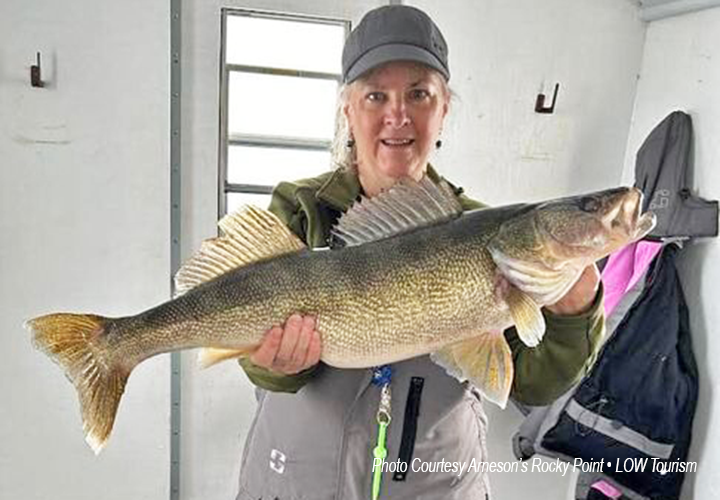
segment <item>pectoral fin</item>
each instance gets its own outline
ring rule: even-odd
[[[468,380],[480,390],[484,397],[504,409],[511,390],[514,373],[511,351],[501,331],[493,331],[449,346],[432,354],[431,359],[447,370],[449,374],[461,380]]]
[[[536,347],[542,339],[546,328],[545,321],[539,306],[535,302],[534,300],[514,286],[509,286],[505,292],[505,300],[508,306],[519,336],[522,341],[529,347]]]
[[[255,348],[239,349],[202,348],[198,354],[198,365],[202,368],[207,368],[226,360],[233,359],[246,356],[254,352]]]

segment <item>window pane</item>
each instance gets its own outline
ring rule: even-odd
[[[270,202],[271,195],[263,194],[241,193],[226,193],[226,209],[227,213],[231,213],[239,209],[245,205],[253,205],[259,208],[267,208]]]
[[[341,73],[341,53],[344,40],[344,26],[274,19],[268,19],[238,15],[227,15],[227,63],[334,73]]]
[[[336,81],[269,75],[232,72],[229,77],[229,133],[237,133],[319,139],[331,139],[333,132],[337,85]]]
[[[228,153],[228,164],[227,179],[229,183],[265,185],[273,186],[284,180],[295,180],[315,176],[330,170],[330,153],[326,151],[307,151],[290,149],[238,146],[230,146]]]

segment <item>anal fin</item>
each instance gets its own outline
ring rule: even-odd
[[[462,380],[467,380],[477,387],[485,398],[503,408],[506,406],[512,385],[514,374],[514,370],[511,351],[501,331],[492,331],[449,346],[431,354],[431,359],[447,370],[450,375]]]
[[[243,357],[251,354],[256,350],[256,346],[251,348],[239,349],[202,348],[198,354],[198,365],[202,368],[207,368],[223,361]]]

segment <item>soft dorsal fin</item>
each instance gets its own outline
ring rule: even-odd
[[[279,218],[270,212],[251,206],[247,206],[222,218],[218,224],[222,232],[221,236],[205,240],[196,254],[182,266],[175,277],[176,295],[180,295],[201,284],[239,267],[280,255],[300,251],[306,247],[301,240],[287,228]]]
[[[333,230],[334,235],[348,247],[382,239],[423,226],[457,217],[462,213],[462,208],[451,187],[444,181],[437,185],[425,175],[419,182],[408,178],[401,180],[388,190],[372,198],[364,197],[342,216]]]

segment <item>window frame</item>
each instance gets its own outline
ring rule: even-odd
[[[341,74],[262,66],[243,65],[227,63],[226,59],[227,43],[227,20],[229,16],[241,16],[312,23],[313,24],[327,24],[343,26],[345,39],[350,34],[351,22],[345,19],[251,9],[231,8],[221,8],[220,85],[219,115],[220,129],[218,160],[219,167],[218,182],[218,219],[226,215],[227,195],[232,193],[271,194],[273,186],[265,185],[232,183],[228,182],[228,155],[230,146],[266,147],[292,149],[306,151],[330,151],[332,140],[322,140],[252,134],[229,134],[229,86],[230,74],[234,72],[275,75],[328,80],[334,80],[342,84]]]

